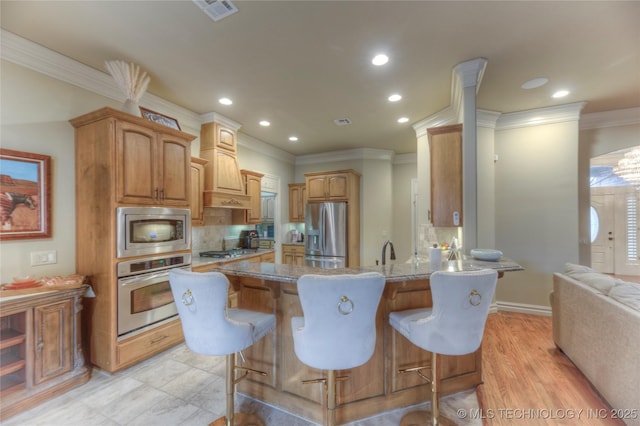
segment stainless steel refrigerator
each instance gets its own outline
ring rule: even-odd
[[[307,203],[305,213],[305,265],[326,269],[341,268],[347,266],[347,202],[321,202],[319,203]]]

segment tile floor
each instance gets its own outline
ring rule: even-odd
[[[225,372],[225,357],[212,357],[195,354],[182,344],[124,371],[112,375],[95,369],[89,382],[27,411],[2,422],[2,426],[86,426],[149,425],[174,426],[181,425],[206,426],[225,412],[224,376]],[[258,401],[237,395],[236,400],[237,411],[258,414],[268,426],[310,426],[314,423]],[[480,419],[460,419],[457,415],[457,409],[471,410],[479,408],[475,391],[467,391],[443,398],[440,411],[461,425],[478,426],[482,424]],[[399,425],[401,417],[408,411],[428,408],[430,404],[426,403],[416,407],[388,412],[384,414],[353,422],[349,426],[380,426]]]

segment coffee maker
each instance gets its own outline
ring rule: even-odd
[[[256,230],[244,230],[240,232],[239,241],[239,247],[246,249],[258,249],[260,241],[258,233]]]

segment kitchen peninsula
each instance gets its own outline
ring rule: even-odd
[[[243,352],[251,368],[267,372],[267,376],[251,376],[238,384],[238,391],[316,422],[322,422],[322,384],[302,384],[303,380],[322,378],[323,372],[309,367],[300,362],[295,355],[291,327],[291,317],[303,315],[297,292],[297,279],[304,274],[322,274],[333,275],[342,273],[381,272],[386,278],[386,284],[376,317],[377,340],[374,354],[368,362],[359,367],[339,372],[338,377],[345,376],[337,385],[338,404],[336,414],[338,423],[345,423],[397,408],[410,406],[428,401],[431,395],[430,386],[416,374],[401,374],[398,369],[429,364],[430,354],[413,345],[388,324],[389,312],[432,306],[429,278],[431,271],[428,262],[336,269],[321,269],[302,266],[245,261],[226,265],[216,265],[209,270],[224,273],[229,279],[232,304],[238,307],[276,314],[277,329]],[[474,353],[462,356],[442,356],[442,394],[449,394],[472,388],[481,383],[481,349]],[[443,262],[441,268],[452,271],[473,270],[487,268],[497,269],[500,278],[505,272],[522,270],[521,265],[504,258],[497,262],[489,262],[467,259]]]

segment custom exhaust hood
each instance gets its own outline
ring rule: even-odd
[[[236,131],[215,122],[202,123],[200,137],[200,157],[208,161],[205,166],[204,207],[211,207],[241,209],[250,209],[250,196],[246,194],[237,159],[237,148]]]

